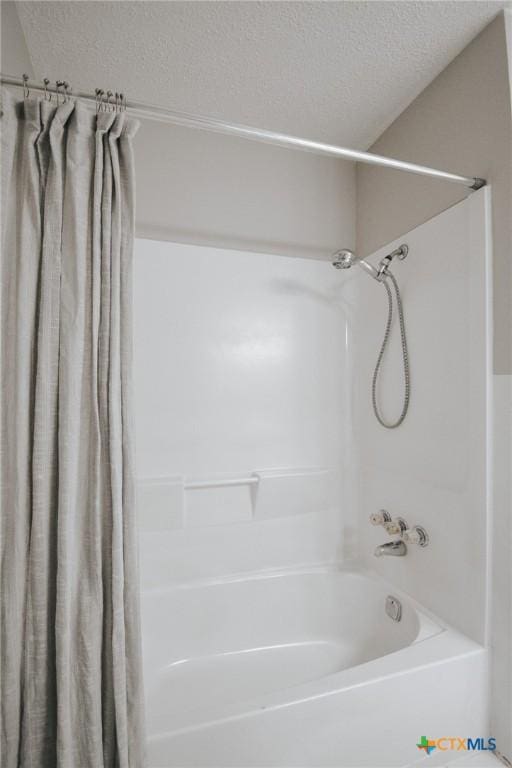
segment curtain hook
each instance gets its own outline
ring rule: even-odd
[[[23,85],[23,96],[26,100],[29,96],[30,92],[28,87],[28,83],[29,77],[26,73],[22,75]]]
[[[48,100],[51,101],[51,94],[52,93],[48,94],[48,86],[50,82],[49,78],[44,77],[43,81],[44,85],[44,100]]]
[[[70,99],[70,93],[71,89],[69,83],[66,81],[64,81],[63,84],[65,96],[65,101],[69,101]]]
[[[62,80],[57,80],[56,83],[56,92],[57,104],[58,106],[60,102],[59,100],[60,92],[59,88],[63,87],[64,83]],[[62,96],[63,95],[65,101],[65,96],[63,92]]]
[[[115,112],[118,113],[119,111],[119,94],[116,90],[115,95]]]
[[[111,97],[113,96],[113,92],[110,90],[108,90],[107,93],[107,103],[106,101],[107,107],[107,111],[112,111],[111,107],[114,105],[111,105]]]

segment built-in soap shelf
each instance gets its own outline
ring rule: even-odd
[[[256,519],[275,518],[323,510],[332,506],[334,497],[334,471],[324,468],[280,468],[274,469],[256,470],[238,475],[184,476],[168,476],[138,479],[137,487],[139,528],[146,531],[171,530],[250,521]]]

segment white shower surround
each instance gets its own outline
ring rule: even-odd
[[[139,464],[146,476],[140,496],[153,489],[140,511],[144,519],[141,547],[150,765],[266,765],[407,766],[422,761],[415,744],[422,735],[489,735],[487,691],[487,598],[489,566],[488,413],[491,402],[489,376],[489,249],[485,226],[489,190],[483,190],[400,239],[412,246],[409,258],[395,269],[404,294],[413,376],[411,408],[404,431],[375,433],[369,405],[369,374],[381,331],[378,287],[358,270],[339,276],[327,264],[229,253],[156,243],[139,243],[136,265],[136,360],[138,371]],[[306,509],[287,505],[291,488],[279,486],[268,516],[249,493],[220,500],[212,494],[210,520],[207,500],[191,521],[184,493],[169,493],[192,475],[203,478],[244,474],[259,468],[269,453],[287,468],[342,468],[333,494]],[[372,549],[387,539],[383,530],[368,527],[368,515],[381,505],[428,529],[432,539],[428,550],[410,549],[406,558],[373,559]],[[224,681],[247,691],[230,689],[233,698],[196,708],[194,702],[165,716],[164,701],[172,707],[173,671],[182,673],[184,689],[191,690],[195,667],[206,675],[225,674]],[[422,639],[398,624],[396,645],[383,643],[384,600],[388,592],[400,596],[420,626],[431,628]],[[237,344],[237,332],[250,340],[256,307],[289,353],[273,371],[256,346]],[[191,417],[180,398],[191,396],[198,413],[205,406],[197,395],[205,386],[217,408],[195,434],[196,444],[181,439]],[[213,375],[187,383],[186,370],[189,353],[198,372],[214,360],[226,371],[229,388]],[[266,440],[253,439],[244,416],[243,403],[261,418],[268,403],[273,416],[266,421]],[[444,394],[428,390],[428,358],[439,364],[448,378]],[[383,378],[384,398],[400,398],[400,366]],[[260,666],[255,674],[225,664],[241,660],[241,648]],[[430,296],[436,311],[430,343],[422,319]],[[425,467],[423,439],[429,433],[437,452]],[[349,571],[354,559],[381,573],[381,577]],[[280,648],[288,679],[263,647]],[[297,432],[296,415],[309,410],[305,433]],[[375,636],[367,658],[355,652],[370,635]],[[161,355],[155,387],[155,350],[165,344],[170,355]],[[429,766],[446,765],[445,755],[429,756]],[[214,354],[223,348],[238,352],[222,359]],[[424,420],[429,412],[437,413],[434,427]],[[312,671],[309,681],[299,675],[307,664]],[[239,516],[225,520],[225,504]],[[239,351],[246,351],[245,372],[240,366]],[[233,452],[229,442],[234,433],[240,437]],[[288,395],[294,400],[291,410],[282,407]],[[443,361],[451,361],[460,368],[447,371]],[[354,616],[367,618],[358,630]],[[309,662],[296,656],[311,652]]]
[[[358,453],[357,486],[360,552],[364,563],[414,596],[422,604],[478,642],[486,642],[488,626],[488,591],[490,587],[490,519],[492,507],[490,476],[492,469],[491,425],[492,403],[491,357],[492,343],[490,232],[490,188],[475,193],[390,244],[390,248],[405,240],[411,247],[409,258],[394,267],[403,295],[408,333],[412,391],[410,410],[402,427],[390,433],[378,426],[369,407],[368,383],[374,364],[376,347],[381,337],[386,302],[374,281],[355,281],[357,311],[353,320],[355,396],[352,408]],[[371,554],[383,535],[367,524],[366,517],[377,506],[387,508],[391,514],[401,516],[411,525],[423,525],[430,534],[431,544],[425,551],[412,548],[406,558],[376,560]],[[380,396],[387,414],[400,412],[403,387],[400,343],[396,332],[380,382]],[[374,258],[382,257],[388,246],[379,250]]]

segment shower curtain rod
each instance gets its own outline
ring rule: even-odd
[[[160,122],[205,130],[275,145],[294,148],[311,152],[389,168],[461,184],[474,191],[486,185],[486,180],[478,177],[468,177],[371,153],[306,139],[281,133],[227,122],[216,119],[166,108],[137,101],[124,101],[126,107],[133,116]],[[44,86],[7,75],[0,74],[0,81],[3,85],[24,88],[43,93],[57,93],[62,97],[64,92],[57,87]],[[91,103],[94,108],[97,104],[97,94],[77,91],[69,95]]]

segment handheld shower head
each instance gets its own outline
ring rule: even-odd
[[[408,245],[404,243],[380,260],[378,269],[364,259],[358,258],[354,252],[349,249],[341,249],[333,254],[333,258],[332,265],[338,269],[347,269],[356,264],[367,272],[371,276],[378,281],[381,282],[385,279],[388,273],[388,268],[395,256],[401,260],[406,258],[409,250]]]
[[[337,269],[347,269],[351,267],[356,261],[356,257],[354,252],[348,249],[341,249],[333,254],[333,258],[332,265]]]
[[[409,251],[408,245],[404,243],[382,258],[377,268],[364,259],[358,258],[352,250],[342,249],[333,253],[332,264],[336,269],[347,269],[356,264],[385,287],[388,298],[388,316],[384,338],[379,354],[374,372],[372,383],[372,402],[374,413],[378,421],[383,427],[391,429],[400,426],[406,416],[409,404],[410,388],[410,381],[409,366],[405,325],[401,298],[398,284],[389,267],[395,257],[402,260],[406,257]],[[405,385],[404,402],[401,414],[395,422],[388,423],[383,420],[378,408],[376,396],[377,383],[381,362],[390,336],[393,308],[392,286],[395,292],[397,308],[399,317]],[[391,547],[399,549],[398,544],[404,542],[392,542],[376,549],[375,555],[386,554],[385,549]],[[405,554],[405,550],[400,552],[392,551],[391,554]]]
[[[337,269],[347,269],[356,264],[367,272],[371,276],[375,279],[380,280],[381,278],[378,270],[369,263],[363,259],[358,259],[353,251],[346,249],[341,249],[333,254],[333,258],[332,265]]]

